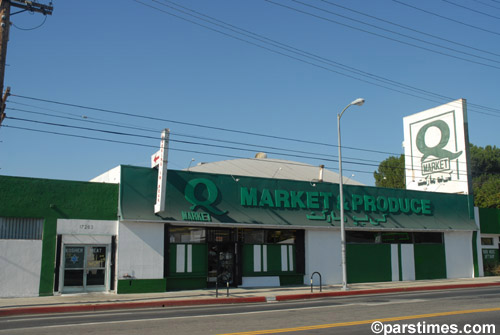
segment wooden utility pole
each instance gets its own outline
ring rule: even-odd
[[[24,11],[36,12],[41,13],[44,15],[51,15],[54,8],[50,5],[39,4],[33,1],[23,0],[0,0],[0,94],[2,97],[0,103],[0,126],[5,116],[5,112],[4,112],[6,100],[10,91],[9,87],[4,94],[4,80],[6,60],[7,50],[7,46],[9,38],[11,7],[21,8]]]

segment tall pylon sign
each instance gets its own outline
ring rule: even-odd
[[[469,145],[466,100],[460,99],[404,118],[404,136],[406,183],[406,189],[436,192],[467,194],[471,194],[469,159]]]

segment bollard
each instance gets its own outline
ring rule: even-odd
[[[215,283],[216,289],[216,298],[218,298],[218,281],[217,279]]]
[[[229,297],[229,281],[227,281],[227,295],[225,296]]]

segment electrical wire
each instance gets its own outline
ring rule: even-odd
[[[204,19],[197,16],[167,5],[162,3],[159,3],[164,6],[178,11],[182,13],[217,26],[256,40],[295,54],[323,63],[327,65],[336,67],[341,69],[382,83],[391,85],[421,94],[427,95],[441,99],[452,100],[457,99],[448,97],[435,93],[404,84],[351,67],[290,46],[249,31],[235,26],[183,6],[179,5],[172,1],[164,0],[191,12],[209,19]],[[133,0],[136,2],[164,13],[224,35],[250,44],[258,47],[302,62],[353,79],[400,93],[436,103],[442,103],[441,100],[427,98],[382,85],[331,69],[318,64],[314,63],[271,49],[241,38],[237,37],[188,19],[150,5],[137,0]],[[496,112],[500,113],[500,110],[475,104],[468,104],[471,106],[492,112]],[[500,117],[500,115],[496,115],[476,110],[475,108],[468,111],[496,117]],[[151,1],[158,3],[156,0]]]
[[[350,8],[331,1],[325,0],[317,0],[324,3],[364,16],[384,23],[404,29],[436,39],[459,46],[473,50],[492,55],[496,56],[500,56],[500,54],[492,52],[487,50],[481,49],[468,45],[445,38],[432,34],[421,31],[413,28],[384,19]]]
[[[107,130],[85,127],[73,126],[71,125],[48,122],[12,117],[7,116],[6,119],[45,125],[62,127],[66,128],[90,131],[104,133],[114,135],[118,135],[138,138],[158,140],[158,137],[149,136],[119,132]],[[253,152],[253,150],[231,146],[223,146],[204,143],[171,139],[170,142],[191,145],[210,147],[214,148],[249,152]],[[267,153],[279,156],[291,157],[316,160],[324,162],[338,162],[338,159],[331,159],[323,157],[319,157],[299,155],[268,151]],[[379,167],[381,163],[374,164],[355,162],[343,159],[343,163],[347,164],[364,166]],[[421,169],[409,168],[405,168],[405,170],[423,171]],[[467,171],[458,169],[460,173],[464,173]],[[230,155],[230,156],[239,157],[239,156]],[[117,143],[121,143],[121,141],[117,141]]]
[[[118,144],[131,145],[135,146],[153,148],[158,149],[158,145],[150,145],[139,143],[122,141],[107,139],[99,138],[88,136],[72,134],[63,133],[52,131],[43,130],[23,127],[13,126],[5,124],[1,124],[0,127],[4,127],[9,128],[29,131],[41,133],[63,136],[86,139],[112,143]],[[221,157],[229,158],[234,159],[248,159],[246,160],[257,159],[233,155],[216,153],[211,152],[181,149],[169,146],[169,150],[174,151],[198,154]],[[298,162],[283,161],[278,162],[284,165],[291,165],[308,167],[312,167],[312,165],[297,163]],[[363,173],[373,175],[373,171],[354,170],[349,168],[346,168],[343,170],[351,172]],[[333,167],[325,166],[326,169],[331,170],[335,170]],[[395,167],[394,170],[398,170],[402,168],[399,167]],[[458,180],[455,182],[465,182],[467,181]],[[418,169],[414,169],[415,171],[419,171]],[[349,163],[344,161],[343,161],[343,163]]]
[[[423,9],[409,4],[399,0],[392,0],[392,1],[397,3],[408,7],[425,13],[431,15],[459,24],[478,30],[492,34],[500,36],[500,33],[483,28],[473,25],[457,20],[438,14],[434,12]]]
[[[170,137],[182,137],[191,138],[222,143],[228,143],[252,147],[259,151],[265,151],[262,149],[267,149],[278,150],[296,153],[306,154],[321,155],[327,157],[338,157],[333,155],[308,151],[294,150],[272,146],[251,144],[242,142],[217,139],[193,135],[174,132],[170,131]],[[128,129],[139,130],[144,130],[144,128],[115,124],[111,122],[94,121],[87,118],[70,117],[38,112],[15,108],[8,107],[5,109],[9,110],[24,113],[32,114],[40,116],[47,116],[55,118],[70,120],[79,122],[83,122],[95,124],[104,125]],[[377,160],[373,160],[350,157],[345,156],[348,159],[353,159],[361,161],[374,162],[380,162]],[[158,134],[161,130],[146,130],[149,132]]]
[[[344,148],[366,152],[379,154],[399,156],[401,153],[386,152],[382,151],[366,149],[350,147],[342,146]],[[239,142],[219,140],[213,140],[216,142],[222,142],[242,145],[263,148],[263,146],[258,146],[251,144]],[[380,162],[378,161],[364,159],[349,157],[346,156],[345,158],[362,161],[373,162]],[[100,108],[88,107],[77,105],[81,108],[87,108],[91,110],[97,110],[101,111],[104,110]],[[269,148],[286,151],[295,152],[297,153],[297,151],[286,149],[274,147],[267,147]],[[292,139],[296,142],[310,144],[312,141],[307,141],[296,139]],[[21,111],[28,112],[32,114],[47,114],[45,113],[41,113],[17,109],[15,110]],[[324,146],[338,148],[338,145],[328,144],[324,144]],[[320,153],[315,154],[330,157],[337,157],[331,155]],[[108,125],[111,125],[116,127],[120,127],[120,125],[115,125],[109,122],[104,122]],[[252,133],[256,136],[268,136],[262,134]],[[154,130],[150,130],[149,132],[157,133],[160,131]],[[80,118],[75,118],[75,120],[82,121]],[[302,153],[311,154],[311,152],[300,152]],[[194,137],[190,135],[184,135],[186,137]],[[279,137],[279,139],[287,139],[289,138]],[[50,100],[40,99],[45,102]],[[201,127],[205,127],[203,125],[196,124]],[[322,142],[313,142],[313,144],[320,143]],[[62,113],[67,115],[72,113]],[[205,138],[205,140],[212,140],[214,139],[209,139]],[[124,127],[127,128],[136,128],[134,127]],[[184,136],[179,133],[178,136]],[[157,139],[157,137],[149,137],[152,138]],[[67,105],[66,103],[62,103],[63,105]],[[31,98],[36,100],[38,98]],[[52,103],[58,103],[57,101]],[[140,118],[142,116],[136,116]],[[143,128],[139,128],[142,130]],[[237,132],[236,130],[233,131]]]
[[[247,131],[224,128],[179,121],[143,115],[115,111],[107,109],[86,106],[55,101],[53,100],[43,99],[25,96],[11,93],[10,95],[16,97],[37,101],[72,107],[91,110],[125,116],[156,121],[168,122],[178,124],[200,128],[209,129],[233,133],[242,134],[260,137],[276,139],[301,143],[317,145],[329,147],[337,147],[336,145],[313,141],[303,140],[295,138],[284,137]],[[392,153],[384,151],[366,149],[344,146],[342,148],[366,152],[370,152],[384,154],[392,154]]]
[[[270,0],[263,0],[269,3],[285,8],[329,22],[333,23],[379,37],[395,42],[437,54],[480,65],[500,70],[500,67],[493,65],[465,58],[440,51],[421,46],[394,38],[377,33],[350,25],[339,22],[328,18],[305,11],[291,6],[286,5]],[[446,47],[441,46],[439,47],[469,55],[468,53],[462,52]],[[306,4],[306,6],[313,7],[322,11],[326,11],[310,5]],[[291,1],[304,4],[302,2],[295,0]],[[485,59],[484,57],[474,56],[480,58]],[[375,25],[366,24],[370,26],[374,26]],[[387,29],[379,28],[378,29],[386,30]],[[493,60],[487,59],[491,62]],[[433,44],[437,46],[437,44]]]
[[[476,13],[492,18],[500,20],[500,17],[493,15],[480,11],[474,9],[469,7],[458,4],[449,0],[441,0],[444,2],[460,8],[462,8],[472,12]]]

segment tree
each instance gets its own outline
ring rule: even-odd
[[[470,165],[472,177],[473,189],[475,206],[482,208],[500,208],[500,149],[495,146],[487,146],[483,148],[470,144]]]
[[[374,172],[375,184],[377,187],[398,188],[402,189],[406,188],[405,183],[405,165],[404,154],[399,157],[392,156],[381,162],[377,171]]]
[[[500,208],[500,148],[489,145],[483,148],[470,144],[470,166],[475,206],[482,208]],[[376,187],[405,188],[405,166],[404,157],[402,154],[399,158],[392,156],[381,162],[377,171],[374,172],[375,182]]]

